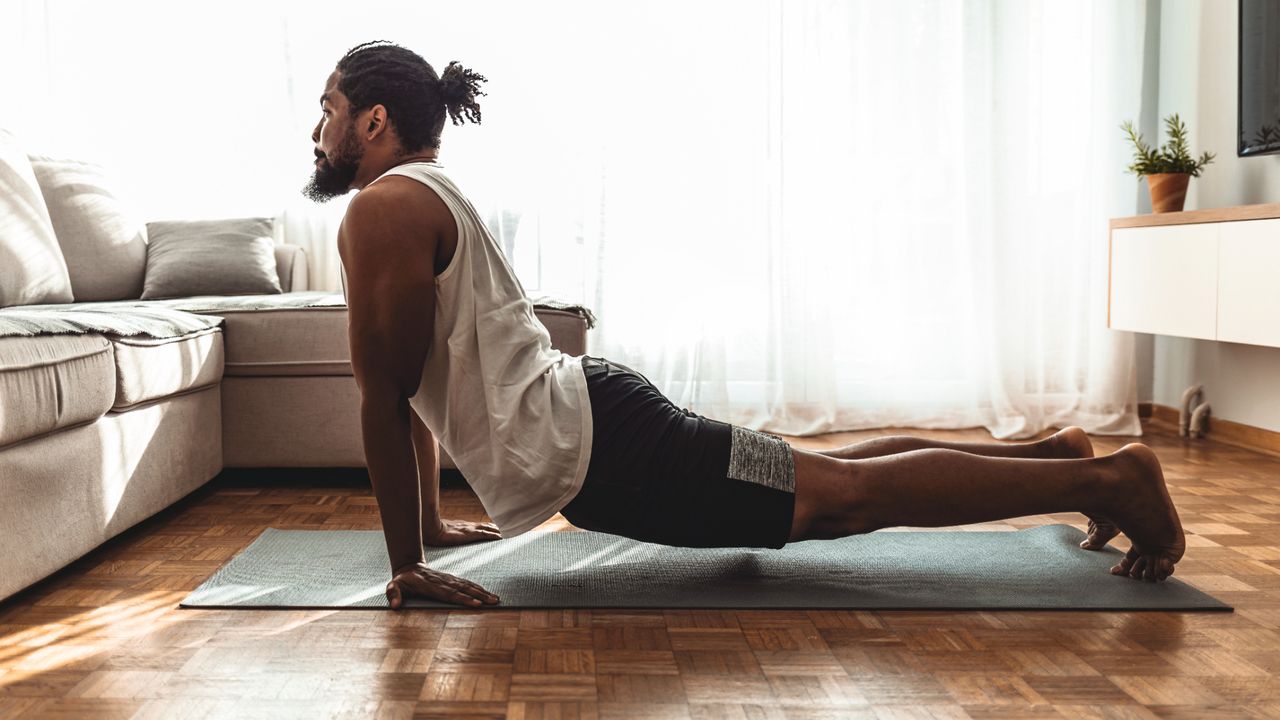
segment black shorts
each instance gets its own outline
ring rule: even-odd
[[[580,492],[560,511],[576,527],[623,536],[642,541],[685,547],[783,547],[789,538],[794,510],[794,465],[790,445],[780,438],[697,415],[674,404],[638,371],[602,358],[582,356],[593,418],[593,438],[588,471]]]

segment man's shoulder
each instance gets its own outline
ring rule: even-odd
[[[428,212],[433,204],[430,199],[438,197],[430,188],[411,178],[400,175],[383,176],[355,194],[348,206],[346,216],[361,219],[389,214],[396,216],[411,216]]]
[[[452,224],[452,215],[442,199],[429,187],[409,177],[394,175],[383,177],[358,192],[351,200],[344,215],[341,230],[346,234],[392,234],[402,236],[437,235],[439,230]]]
[[[348,214],[355,205],[361,215],[375,215],[388,214],[398,218],[406,218],[419,223],[435,224],[447,227],[453,224],[452,212],[442,197],[431,187],[410,177],[402,175],[386,175],[362,190],[352,199]]]
[[[361,268],[388,263],[410,267],[416,267],[423,263],[430,269],[443,222],[439,215],[428,208],[425,201],[407,198],[390,188],[370,188],[363,190],[350,202],[338,230],[338,247],[340,256],[350,272],[362,272]],[[421,254],[424,262],[408,262]]]

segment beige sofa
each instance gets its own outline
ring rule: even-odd
[[[358,416],[358,391],[351,374],[346,338],[346,311],[341,294],[308,291],[306,255],[298,247],[280,243],[275,251],[282,295],[227,298],[206,297],[150,302],[121,297],[94,306],[124,318],[137,307],[161,305],[222,322],[172,337],[89,332],[0,337],[0,600],[11,596],[195,490],[227,467],[362,467],[364,463]],[[84,239],[56,237],[61,246],[82,245],[62,254],[72,281],[112,274],[134,279],[145,267],[145,252],[112,248],[114,260],[105,265],[99,252],[92,267],[74,267],[85,256]],[[575,356],[586,352],[587,313],[541,306],[534,308],[556,347]],[[13,233],[13,215],[36,217],[32,198],[23,199],[12,168],[1,175],[0,232]],[[40,297],[13,286],[13,266],[0,270],[0,280],[11,284],[0,297]],[[30,309],[29,304],[0,308],[0,319]],[[50,197],[48,222],[60,230],[55,203]],[[35,258],[33,241],[18,255]],[[456,467],[442,448],[442,466]],[[9,152],[9,166],[19,164]]]
[[[223,460],[226,467],[364,467],[364,457],[358,422],[358,390],[352,377],[347,342],[346,307],[338,306],[212,312],[225,318],[225,371],[221,384],[223,413]],[[586,353],[587,322],[581,313],[535,305],[535,314],[550,334],[552,346],[574,356]],[[442,447],[442,467],[457,467]],[[333,302],[342,302],[338,293]]]

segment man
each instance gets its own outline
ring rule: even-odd
[[[427,568],[422,544],[449,545],[520,535],[558,512],[576,526],[670,545],[780,547],[791,541],[836,538],[893,526],[949,526],[1043,513],[1080,511],[1092,519],[1086,549],[1098,549],[1123,530],[1133,547],[1111,572],[1149,580],[1165,580],[1185,551],[1182,528],[1154,452],[1138,443],[1096,459],[1086,434],[1074,426],[1036,443],[960,443],[888,436],[821,453],[792,448],[779,438],[700,416],[676,406],[638,371],[600,357],[570,356],[553,349],[520,284],[472,205],[444,172],[438,158],[443,119],[479,121],[480,76],[452,62],[441,75],[415,53],[387,42],[358,45],[339,61],[321,96],[322,118],[314,130],[315,172],[304,193],[320,201],[357,189],[338,232],[353,371],[362,394],[361,421],[367,464],[381,515],[392,571],[386,594],[393,609],[412,595],[477,607],[497,603],[497,597],[472,582]],[[440,519],[438,445],[444,445],[495,523],[470,523]]]

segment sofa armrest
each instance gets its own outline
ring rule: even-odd
[[[551,340],[551,346],[569,355],[579,356],[586,353],[588,323],[579,313],[555,309],[535,307],[535,316],[547,330]]]
[[[275,246],[275,255],[278,274],[282,292],[294,292],[309,290],[307,254],[301,246],[284,243]]]

